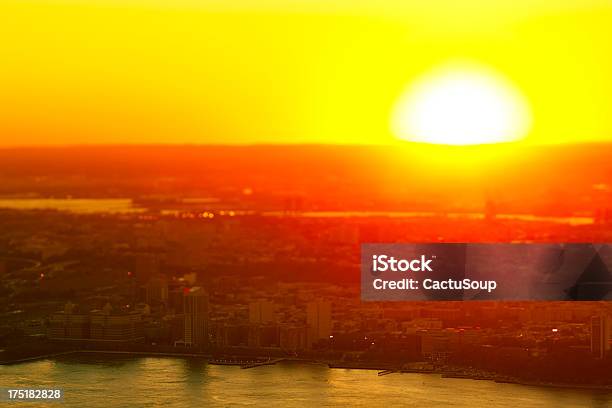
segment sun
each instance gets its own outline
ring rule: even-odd
[[[398,138],[409,141],[435,144],[462,145],[491,144],[516,141],[525,137],[530,130],[532,119],[527,101],[511,82],[492,70],[472,64],[452,64],[433,71],[410,86],[399,99],[392,115],[392,131]]]

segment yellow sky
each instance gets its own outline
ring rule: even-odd
[[[386,143],[393,140],[389,124],[394,104],[413,80],[451,59],[469,60],[492,68],[508,79],[524,94],[531,106],[534,123],[529,139],[534,142],[573,142],[612,139],[612,4],[609,0],[526,0],[522,1],[458,0],[402,1],[378,0],[252,0],[248,1],[146,0],[45,0],[4,0],[0,1],[0,145],[128,143]]]

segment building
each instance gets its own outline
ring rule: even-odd
[[[185,290],[184,301],[185,331],[184,340],[184,344],[191,347],[206,348],[208,345],[209,319],[209,297],[206,291],[200,287],[195,287]]]
[[[284,325],[280,327],[279,340],[280,346],[283,350],[290,351],[294,352],[306,349],[307,345],[306,341],[307,339],[307,330],[306,326],[294,325]]]
[[[144,287],[144,300],[146,304],[152,305],[163,304],[167,304],[168,300],[168,285],[167,280],[164,276],[156,275],[150,279]]]
[[[69,302],[65,305],[64,310],[53,314],[49,317],[48,336],[50,339],[59,340],[79,340],[88,339],[90,336],[90,320],[88,314],[78,313],[74,304]]]
[[[421,330],[417,333],[421,336],[421,352],[424,357],[431,360],[440,360],[446,358],[452,349],[450,348],[452,332],[441,329],[427,329],[425,330]]]
[[[332,327],[331,310],[331,304],[328,302],[312,302],[307,305],[307,344],[308,348],[311,348],[313,344],[322,339],[328,339],[331,334]]]
[[[271,324],[267,325],[249,325],[248,346],[253,348],[270,347],[280,347],[280,339],[279,326],[275,324]]]
[[[237,323],[217,323],[214,328],[215,336],[216,346],[221,348],[228,347],[237,347],[235,346],[245,347],[248,345],[249,337],[250,325]]]
[[[76,306],[69,302],[65,306],[63,311],[52,314],[49,318],[48,335],[50,339],[61,340],[79,340],[112,341],[124,342],[137,341],[143,339],[142,330],[143,325],[142,318],[142,314],[137,312],[114,312],[110,304],[107,303],[103,309],[94,311],[90,313],[81,313],[77,312]]]
[[[98,311],[93,311],[90,315],[90,338],[93,340],[125,342],[130,341],[135,341],[143,339],[143,325],[142,314],[136,311],[126,312],[115,312],[108,302],[103,309]]]
[[[274,320],[275,308],[273,302],[263,301],[257,301],[249,304],[249,323],[257,325],[272,323]]]
[[[249,303],[249,323],[248,346],[257,348],[260,347],[278,347],[280,343],[279,338],[279,328],[275,321],[275,305],[271,302],[262,300]]]
[[[168,295],[167,308],[168,312],[178,314],[182,314],[184,309],[184,297],[186,290],[182,287],[174,287],[169,289]]]
[[[612,318],[605,316],[596,316],[591,318],[591,352],[594,357],[599,358],[603,358],[607,356],[610,351],[611,346],[610,343],[612,339]]]

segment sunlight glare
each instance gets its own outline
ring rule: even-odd
[[[400,97],[392,116],[392,131],[398,138],[409,141],[436,144],[459,145],[490,144],[516,141],[525,137],[531,126],[531,118],[527,101],[508,80],[485,68],[465,65],[459,66],[453,65],[435,71],[419,80]]]

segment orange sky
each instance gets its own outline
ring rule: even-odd
[[[135,143],[384,143],[394,140],[389,125],[394,104],[413,80],[451,59],[466,59],[492,68],[511,81],[530,102],[534,121],[528,140],[537,143],[612,140],[612,3],[605,0],[533,0],[493,2],[485,0],[384,1],[312,0],[211,1],[115,0],[3,0],[0,4],[0,34],[4,40],[0,57],[0,145]]]

